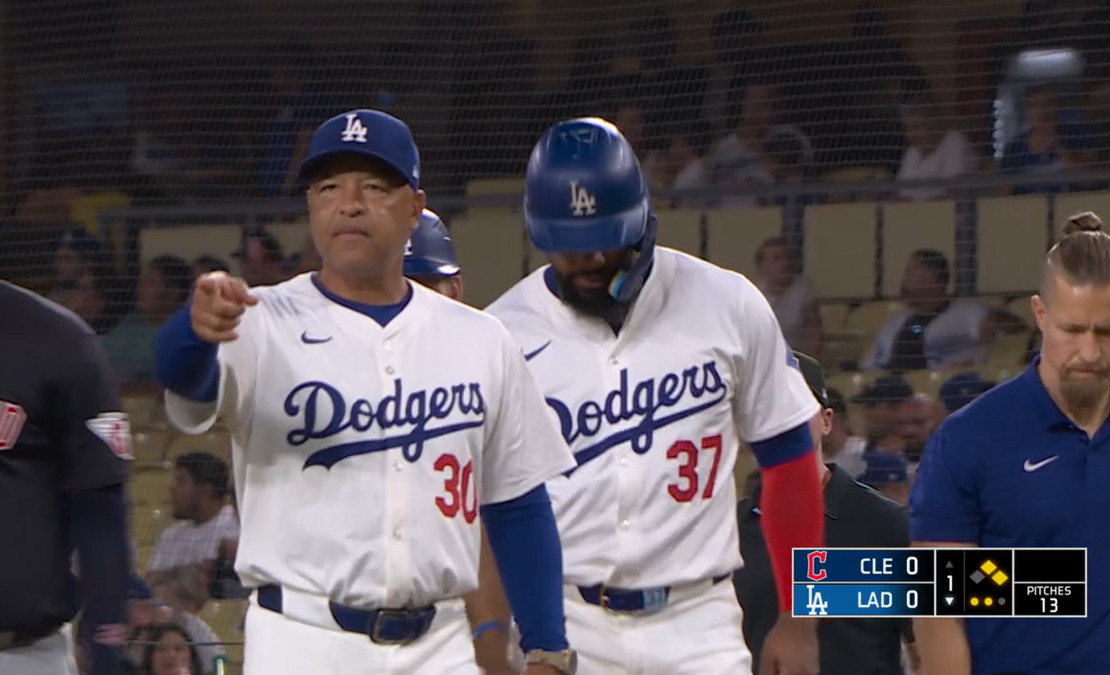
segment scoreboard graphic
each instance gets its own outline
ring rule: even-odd
[[[921,548],[879,549],[821,548],[793,550],[793,616],[836,618],[864,617],[977,616],[1021,618],[1066,618],[1087,617],[1087,556],[1084,548],[1050,549]]]

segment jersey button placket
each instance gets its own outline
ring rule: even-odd
[[[616,519],[616,533],[619,539],[626,539],[633,534],[634,516],[634,494],[643,482],[639,465],[635,462],[631,442],[625,442],[613,449],[616,454],[614,466],[616,473]],[[624,360],[614,351],[607,355],[605,366],[607,391],[618,390],[621,385],[621,372],[625,365]],[[630,542],[614,547],[617,552],[615,561],[618,569],[622,567],[621,560],[629,560],[628,555],[635,555]]]
[[[383,532],[385,540],[386,605],[397,605],[410,589],[400,581],[409,577],[411,568],[407,527],[410,506],[410,463],[404,458],[402,447],[387,449],[388,458],[385,466],[389,468],[381,478],[385,483],[384,515]],[[391,338],[385,338],[376,349],[382,395],[390,395],[394,390],[394,381],[399,378],[398,356],[395,341]],[[382,429],[379,420],[375,426],[382,435],[389,435],[389,431]],[[393,434],[401,430],[394,427]]]

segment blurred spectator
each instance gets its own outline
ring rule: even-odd
[[[203,582],[202,573],[196,567],[178,567],[169,571],[152,590],[155,597],[173,610],[173,621],[184,629],[199,655],[203,673],[213,675],[216,657],[228,655],[220,643],[221,639],[205,621],[201,619],[198,615],[208,600],[207,594],[203,592]]]
[[[322,261],[313,241],[310,235],[305,240],[300,250],[291,256],[290,265],[290,270],[291,276],[299,275],[307,272],[318,271],[321,267]]]
[[[1064,174],[1069,170],[1089,167],[1096,159],[1089,131],[1084,123],[1077,121],[1063,121],[1054,90],[1047,86],[1028,88],[1025,97],[1025,110],[1026,128],[1023,134],[1005,148],[1000,167],[1005,172],[1019,174]],[[1039,184],[1035,185],[1017,185],[1013,190],[1014,194],[1030,193],[1055,192],[1061,189],[1082,189],[1083,186],[1067,186],[1063,184]]]
[[[99,335],[104,335],[109,331],[114,321],[107,311],[108,307],[108,299],[111,292],[111,283],[104,277],[86,273],[79,277],[71,283],[67,282],[59,289],[64,293],[62,305],[77,314]]]
[[[904,444],[902,454],[906,461],[911,483],[914,476],[927,440],[943,421],[946,412],[935,399],[927,394],[918,392],[903,402],[898,411],[898,430]]]
[[[779,98],[776,86],[768,82],[752,82],[744,92],[740,120],[735,129],[716,144],[709,160],[712,184],[739,190],[754,184],[769,184],[774,180],[764,156],[764,143],[777,119]],[[720,204],[729,207],[755,206],[760,203],[756,197],[739,194],[726,196]]]
[[[866,439],[853,434],[849,425],[848,411],[841,391],[829,387],[827,391],[829,407],[834,413],[829,431],[822,443],[825,461],[840,466],[850,475],[854,477],[863,473],[865,466],[863,455],[867,445]]]
[[[283,269],[284,255],[280,242],[269,231],[262,227],[243,228],[240,246],[231,256],[239,261],[241,277],[251,286],[266,286],[278,283],[285,279],[285,274]]]
[[[988,354],[987,346],[994,340],[994,331],[987,306],[977,300],[949,298],[947,291],[950,279],[949,263],[942,253],[929,249],[919,249],[910,256],[903,278],[901,292],[906,309],[895,314],[880,329],[864,363],[866,368],[898,371],[947,368],[956,366],[983,363]]]
[[[765,146],[765,160],[771,172],[773,180],[776,184],[792,187],[802,186],[811,179],[814,160],[814,151],[809,139],[794,126],[781,125],[776,127],[769,133]],[[813,200],[812,195],[802,194],[776,195],[773,202],[781,207],[791,203],[807,204]]]
[[[132,582],[130,597],[130,621],[128,629],[128,644],[127,659],[122,670],[124,675],[136,675],[141,672],[145,647],[145,643],[149,641],[153,627],[171,621],[174,613],[171,608],[155,600],[149,587],[142,579],[135,577]]]
[[[229,486],[229,472],[227,464],[221,459],[207,452],[191,452],[178,457],[175,463],[174,480],[170,487],[173,519],[180,521],[163,531],[152,551],[148,565],[147,581],[155,587],[168,576],[173,568],[184,566],[195,566],[204,574],[196,581],[200,586],[194,593],[204,594],[213,575],[213,568],[223,542],[228,540],[238,542],[239,524],[233,508],[227,501]]]
[[[758,38],[765,30],[764,25],[757,21],[748,9],[729,9],[714,16],[711,31],[714,59],[708,68],[706,90],[703,103],[704,115],[714,135],[718,137],[725,135],[734,122],[731,117],[731,112],[736,106],[735,95],[743,90],[742,79],[751,70],[752,58]]]
[[[788,344],[793,348],[811,355],[820,355],[823,332],[821,318],[813,287],[807,279],[796,274],[796,261],[784,237],[773,237],[764,241],[756,251],[755,260],[759,280],[757,285],[773,308]]]
[[[878,378],[864,388],[853,400],[863,406],[866,446],[863,452],[864,458],[873,453],[900,454],[905,446],[898,428],[900,405],[914,394],[912,386],[899,375],[885,375]]]
[[[663,189],[680,190],[694,190],[704,188],[709,185],[708,167],[703,156],[708,142],[708,134],[703,122],[697,121],[684,124],[675,124],[665,136],[665,146],[655,166],[656,173],[652,182]],[[674,208],[702,208],[706,206],[706,199],[698,197],[680,197],[673,202]]]
[[[973,401],[980,395],[992,389],[996,383],[985,380],[975,373],[962,373],[952,377],[943,383],[938,393],[948,415],[954,413]]]
[[[906,102],[901,107],[902,122],[907,144],[897,176],[899,181],[952,178],[968,173],[973,170],[974,160],[968,140],[963,133],[947,128],[938,106],[928,98],[919,97]],[[935,188],[903,189],[898,195],[905,199],[919,201],[942,198],[946,190]]]
[[[311,135],[317,125],[329,115],[326,103],[318,88],[327,85],[327,80],[315,79],[318,84],[314,86],[314,74],[317,69],[317,58],[311,46],[306,43],[290,40],[279,46],[271,58],[276,62],[272,75],[274,91],[273,112],[266,126],[263,142],[264,147],[259,170],[259,181],[265,197],[291,196],[297,183],[296,170],[306,154]]]
[[[658,153],[650,151],[646,143],[647,133],[643,107],[638,102],[626,101],[621,102],[616,108],[613,118],[613,123],[621,132],[627,140],[637,156],[646,176],[652,177],[658,174],[657,164],[659,160]]]
[[[194,279],[204,274],[215,271],[222,271],[226,273],[230,273],[230,267],[225,261],[214,255],[206,254],[197,257],[194,261],[192,267],[192,275]]]
[[[191,291],[193,278],[191,268],[183,259],[172,255],[159,255],[151,261],[139,279],[135,310],[122,318],[116,326],[105,335],[103,342],[116,373],[124,382],[154,382],[154,342],[159,329],[169,316],[185,304]]]
[[[873,453],[866,456],[866,468],[864,472],[857,480],[862,483],[876,490],[888,498],[904,506],[908,503],[909,491],[909,479],[906,461],[901,455],[893,454]]]
[[[169,623],[156,626],[152,630],[149,643],[145,647],[142,667],[144,675],[202,675],[203,671],[197,649],[192,645],[185,630],[177,624]]]
[[[107,277],[109,257],[109,251],[100,241],[88,234],[84,228],[73,226],[64,229],[55,251],[53,263],[54,287],[48,298],[65,306],[67,296],[73,291],[79,279],[87,275]]]

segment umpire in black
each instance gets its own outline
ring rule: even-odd
[[[131,456],[129,424],[122,410],[116,383],[96,334],[74,314],[45,299],[0,280],[0,673],[7,675],[68,675],[77,673],[70,625],[80,609],[79,644],[91,675],[114,675],[119,672],[127,621],[127,602],[131,569],[124,490]]]
[[[822,368],[815,360],[795,351],[799,367],[822,410],[811,422],[811,431],[816,443],[823,478],[826,516],[825,530],[826,544],[831,547],[900,548],[910,546],[908,516],[904,508],[859,482],[837,465],[823,463],[820,440],[830,432],[834,412],[830,409]],[[823,619],[818,628],[821,675],[902,675],[902,641],[910,645],[909,654],[913,654],[911,621],[907,619]],[[733,575],[736,592],[744,613],[743,631],[753,656],[753,672],[757,671],[763,641],[780,613],[769,560],[760,525],[760,501],[761,485],[757,482],[751,495],[738,504],[740,543],[744,566]]]

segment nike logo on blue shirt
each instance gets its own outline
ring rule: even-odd
[[[538,355],[543,351],[551,344],[551,340],[542,345],[538,348],[531,352],[524,354],[525,361],[529,361]]]
[[[332,340],[332,337],[319,338],[311,337],[305,331],[301,336],[301,340],[306,344],[319,344],[328,342]]]

